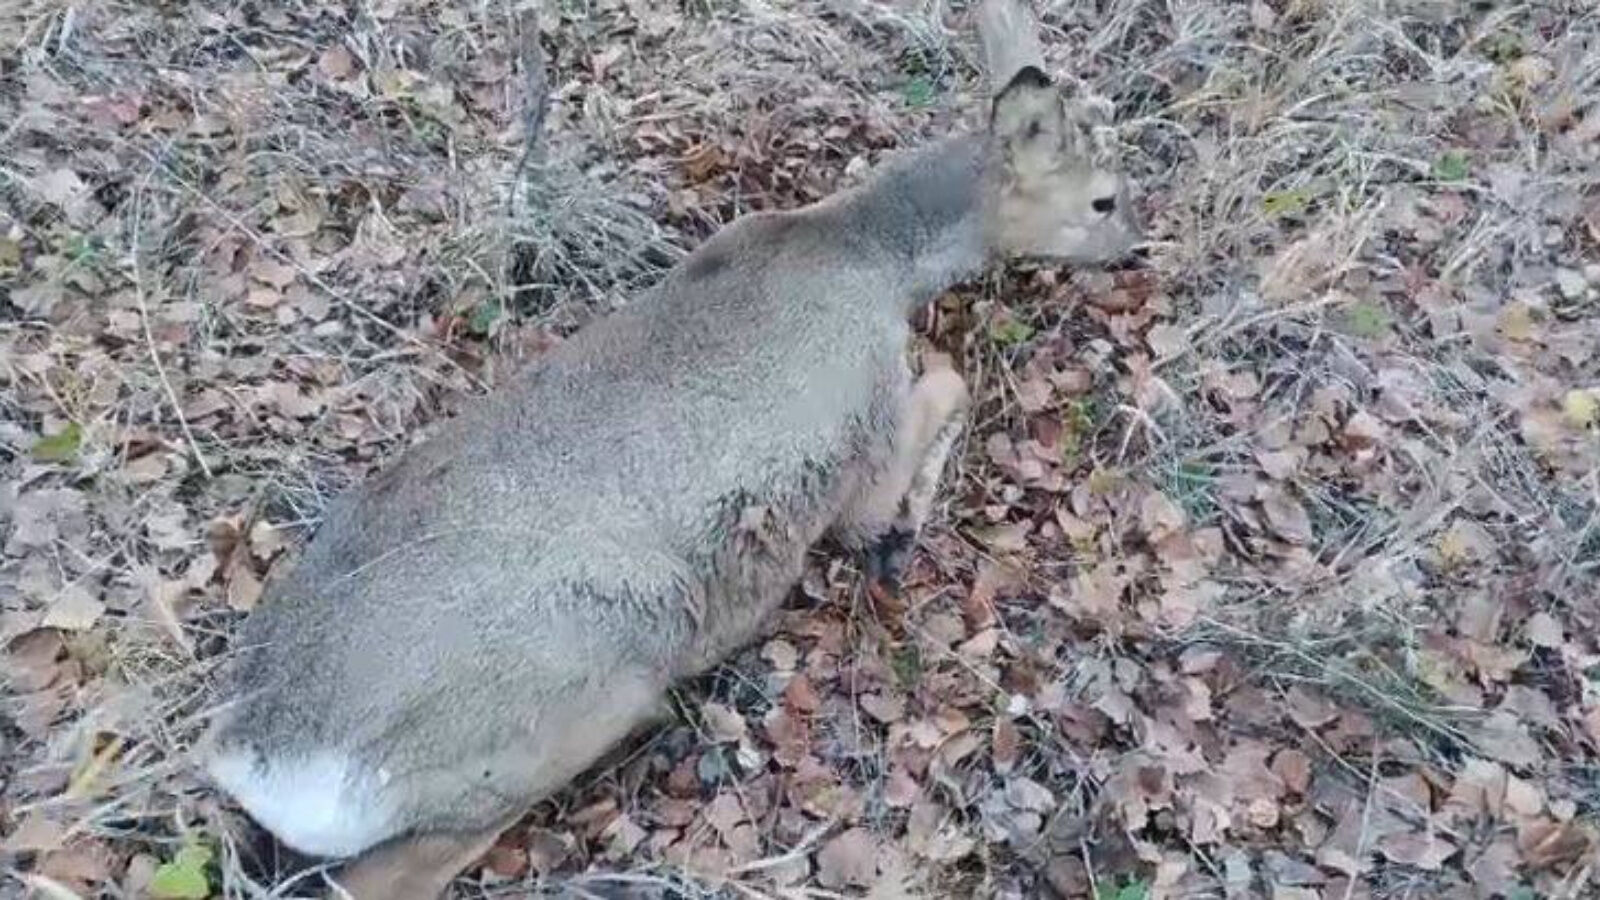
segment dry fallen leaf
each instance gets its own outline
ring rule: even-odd
[[[1487,717],[1483,722],[1465,729],[1476,747],[1490,757],[1508,765],[1521,767],[1534,765],[1541,757],[1540,748],[1514,716],[1504,712],[1496,712]]]
[[[47,610],[42,625],[48,628],[56,628],[67,631],[85,631],[94,626],[105,611],[105,604],[90,593],[88,589],[78,584],[71,584],[62,588]]]
[[[884,724],[891,724],[900,720],[904,713],[904,703],[902,699],[890,694],[861,694],[857,699],[860,706],[871,717]]]
[[[1275,484],[1262,487],[1257,494],[1270,527],[1281,537],[1290,543],[1304,545],[1312,543],[1313,535],[1310,518],[1304,507],[1286,488]]]
[[[799,656],[798,652],[792,644],[780,638],[776,638],[765,643],[762,655],[771,662],[775,670],[779,672],[793,672],[798,664]]]
[[[1490,562],[1495,545],[1492,535],[1480,525],[1467,519],[1457,519],[1438,540],[1437,547],[1441,559],[1447,566],[1458,566]]]
[[[1140,522],[1151,543],[1159,543],[1168,537],[1184,528],[1187,518],[1183,508],[1165,494],[1159,491],[1153,490],[1146,493],[1140,508]]]
[[[247,612],[254,608],[259,600],[263,590],[263,583],[256,575],[249,561],[248,554],[236,554],[231,559],[225,571],[224,578],[226,599],[230,607],[236,611]]]
[[[317,66],[319,71],[330,80],[341,81],[349,78],[356,73],[356,59],[341,43],[327,49],[319,56]]]
[[[877,879],[878,841],[870,832],[860,828],[851,828],[829,840],[816,855],[817,879],[822,886],[835,889],[850,887],[870,887]]]
[[[713,741],[719,743],[735,743],[744,739],[748,733],[748,726],[743,716],[731,708],[719,703],[710,702],[703,704],[701,711],[707,735]]]
[[[1005,718],[997,718],[994,727],[991,746],[991,755],[996,772],[1000,774],[1008,774],[1015,766],[1020,756],[1022,739],[1021,732],[1012,720]]]

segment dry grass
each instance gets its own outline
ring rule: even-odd
[[[1156,252],[1141,275],[1013,270],[957,290],[924,319],[927,340],[959,355],[979,401],[948,498],[898,607],[863,596],[852,560],[821,558],[770,642],[681,691],[677,716],[538,809],[460,889],[462,896],[1136,896],[1593,896],[1600,701],[1592,679],[1600,565],[1600,446],[1587,398],[1600,388],[1600,17],[1577,0],[1465,9],[1442,0],[1112,0],[1048,4],[1050,64],[1120,107],[1116,138],[1143,187]],[[692,244],[741,213],[808,203],[862,177],[884,152],[980,119],[976,69],[961,6],[862,2],[544,3],[533,20],[511,4],[390,1],[334,10],[300,2],[253,8],[29,2],[0,9],[0,641],[8,641],[12,719],[0,734],[0,861],[9,880],[48,896],[140,896],[152,868],[199,839],[216,851],[209,881],[220,897],[290,896],[319,884],[316,867],[276,851],[187,770],[183,756],[208,714],[210,678],[266,564],[317,520],[322,502],[548,343],[643,289]],[[526,153],[534,45],[551,99],[534,153]],[[1242,797],[1232,785],[1295,766],[1309,759],[1308,784]],[[1495,776],[1516,809],[1471,799]],[[731,741],[707,708],[733,713],[749,732]],[[868,875],[839,876],[865,847]]]

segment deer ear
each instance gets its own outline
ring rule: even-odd
[[[1025,65],[1014,74],[1010,80],[997,95],[997,100],[1016,90],[1041,89],[1049,89],[1053,87],[1053,81],[1047,74],[1038,67],[1033,65]]]
[[[995,98],[991,111],[990,132],[1005,151],[1008,163],[1016,174],[1025,175],[1046,171],[1054,166],[1068,136],[1068,129],[1062,97],[1047,75],[1040,69],[1030,65],[1019,70]]]

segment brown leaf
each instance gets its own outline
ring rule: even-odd
[[[49,606],[42,623],[43,627],[60,629],[66,631],[85,631],[94,626],[106,609],[105,604],[80,584],[74,583],[64,586]]]
[[[89,196],[89,188],[78,174],[70,168],[60,167],[34,178],[28,183],[28,187],[44,202],[58,207],[70,214],[79,211]]]
[[[257,395],[261,404],[276,411],[288,419],[310,419],[321,413],[324,405],[320,399],[303,393],[296,384],[280,381],[270,381],[257,388]]]
[[[994,653],[998,646],[1000,634],[998,628],[987,628],[959,646],[956,652],[963,657],[970,659],[986,659]]]
[[[1474,745],[1489,757],[1509,765],[1523,767],[1534,765],[1543,757],[1538,743],[1531,738],[1515,716],[1507,712],[1495,712],[1475,727],[1465,728]]]
[[[225,570],[235,551],[244,539],[244,518],[239,515],[214,518],[208,526],[207,535],[208,544],[219,568]]]
[[[247,554],[241,554],[233,557],[224,574],[226,600],[232,609],[242,612],[247,612],[254,608],[262,595],[263,584],[254,572]]]
[[[1363,410],[1354,414],[1344,426],[1343,435],[1345,446],[1352,449],[1364,449],[1383,443],[1387,435],[1387,429],[1377,418]]]
[[[773,665],[774,669],[780,672],[792,672],[796,667],[799,660],[799,653],[791,643],[780,638],[768,641],[763,648],[762,655]]]
[[[1475,522],[1458,518],[1438,540],[1437,548],[1441,561],[1447,566],[1452,567],[1485,563],[1492,561],[1495,545],[1495,541],[1488,531]]]
[[[1250,6],[1250,16],[1252,25],[1259,31],[1272,32],[1276,27],[1278,18],[1277,13],[1263,0],[1253,0]]]
[[[158,452],[145,454],[129,461],[122,467],[122,473],[132,484],[145,485],[157,482],[168,473],[168,454]]]
[[[1250,801],[1246,810],[1246,818],[1254,827],[1264,830],[1271,829],[1277,826],[1280,818],[1280,808],[1277,802],[1264,797],[1259,797]]]
[[[1142,528],[1151,543],[1159,543],[1171,535],[1183,529],[1187,518],[1183,508],[1159,490],[1150,490],[1141,502],[1140,519]]]
[[[521,878],[529,869],[529,856],[525,849],[505,843],[496,843],[484,857],[485,866],[493,873],[501,878],[509,880]]]
[[[1457,848],[1442,839],[1429,828],[1422,831],[1408,832],[1386,835],[1378,840],[1377,849],[1385,858],[1394,863],[1427,871],[1439,871],[1447,859],[1455,853]]]
[[[973,535],[997,553],[1015,553],[1026,548],[1028,534],[1031,529],[1029,522],[1017,522],[973,530]]]
[[[1024,412],[1033,413],[1041,412],[1050,406],[1052,399],[1052,384],[1044,378],[1037,375],[1023,380],[1017,385],[1016,392],[1017,399]]]
[[[606,842],[605,856],[610,859],[620,860],[632,853],[644,840],[649,835],[646,830],[634,822],[625,814],[620,814],[601,831],[600,838]]]
[[[996,719],[992,736],[991,753],[995,771],[1000,774],[1009,774],[1020,757],[1022,738],[1020,730],[1012,720],[1002,717]]]
[[[7,649],[5,671],[10,689],[19,693],[40,691],[56,682],[71,667],[65,657],[66,647],[60,631],[48,628],[40,628],[17,637]]]
[[[1287,696],[1289,717],[1297,724],[1309,730],[1318,729],[1335,721],[1341,715],[1338,707],[1306,688],[1296,685],[1289,689]]]
[[[542,874],[548,874],[554,871],[565,862],[572,852],[571,834],[562,834],[543,828],[531,828],[527,833],[526,849],[530,868]]]
[[[1305,448],[1291,447],[1281,450],[1268,451],[1259,449],[1255,451],[1255,458],[1265,474],[1274,480],[1281,481],[1292,478],[1303,464],[1307,456]]]
[[[1565,642],[1565,632],[1563,626],[1547,612],[1541,611],[1530,616],[1524,626],[1529,641],[1536,646],[1551,649],[1559,648]]]
[[[737,795],[732,792],[720,793],[705,809],[705,819],[724,839],[740,824],[747,821],[748,817]]]
[[[816,856],[818,882],[825,887],[836,889],[847,887],[867,887],[873,884],[877,875],[878,841],[872,834],[861,828],[852,828],[840,834],[825,844]]]
[[[921,786],[911,774],[904,767],[896,766],[890,772],[885,784],[884,795],[884,802],[892,808],[909,808],[921,798],[922,792]]]
[[[1146,341],[1154,355],[1159,359],[1170,359],[1179,355],[1188,348],[1190,341],[1187,333],[1184,329],[1165,322],[1159,322],[1150,328],[1146,335]]]
[[[1518,828],[1517,844],[1527,865],[1536,870],[1570,866],[1588,856],[1595,844],[1596,836],[1591,826],[1577,820],[1558,822],[1547,820],[1533,820]]]
[[[904,702],[902,698],[886,693],[860,695],[857,700],[861,708],[871,717],[884,724],[891,724],[900,720],[904,714]]]
[[[318,69],[327,79],[335,81],[340,81],[351,78],[357,71],[357,64],[355,58],[341,43],[327,49],[319,56],[317,64]]]
[[[1031,779],[1024,777],[1014,777],[1007,782],[1005,790],[1005,801],[1016,809],[1042,813],[1051,811],[1057,802],[1053,793],[1046,787]]]
[[[1311,779],[1311,763],[1309,758],[1298,749],[1286,748],[1279,751],[1273,758],[1271,766],[1273,772],[1281,779],[1288,790],[1294,793],[1303,795],[1307,792]]]
[[[1064,592],[1057,588],[1052,588],[1048,601],[1077,620],[1098,623],[1102,628],[1117,623],[1121,618],[1121,599],[1128,586],[1130,579],[1116,563],[1104,562],[1087,571],[1080,571],[1074,578],[1068,590]]]
[[[192,645],[182,626],[180,611],[189,587],[185,582],[164,579],[153,569],[145,568],[136,571],[136,577],[144,586],[152,619],[173,642],[186,654],[192,654]]]
[[[283,531],[262,519],[254,523],[249,530],[248,539],[252,555],[263,564],[269,562],[286,547],[286,542]]]
[[[0,845],[8,853],[23,853],[48,852],[62,847],[68,834],[66,826],[38,809],[28,813]]]
[[[11,531],[4,550],[12,556],[28,556],[27,550],[47,547],[57,540],[76,540],[87,528],[87,500],[81,492],[68,489],[45,489],[25,492],[10,503]]]
[[[774,758],[785,767],[794,768],[806,757],[810,750],[809,727],[803,718],[788,707],[780,705],[769,710],[763,720],[763,728],[774,747]]]
[[[708,737],[716,743],[733,743],[743,740],[748,732],[748,727],[743,717],[736,711],[720,703],[708,702],[702,706],[702,717]]]
[[[808,715],[816,713],[821,705],[821,699],[807,677],[802,672],[790,679],[783,693],[784,705],[795,712]]]
[[[911,810],[906,827],[906,843],[913,853],[935,862],[949,862],[963,858],[975,849],[975,842],[961,833],[946,811],[936,801],[926,800],[916,804]]]
[[[1520,866],[1517,849],[1507,835],[1486,848],[1483,853],[1466,865],[1466,873],[1477,888],[1480,896],[1492,896],[1509,897],[1516,896],[1523,885],[1518,873]]]
[[[1024,576],[1013,566],[990,559],[984,559],[980,563],[973,587],[962,600],[962,612],[968,632],[976,632],[995,624],[994,600],[1020,588],[1024,583]]]
[[[245,304],[255,310],[265,311],[275,309],[283,299],[283,295],[278,291],[271,288],[258,286],[250,289],[245,296]]]
[[[65,847],[45,854],[35,865],[35,874],[48,878],[81,891],[84,895],[99,894],[92,887],[110,881],[113,858],[111,850],[104,844],[80,837]]]
[[[186,525],[187,513],[181,506],[174,505],[159,509],[146,517],[144,524],[146,532],[152,546],[159,550],[187,550],[194,540]]]
[[[1313,533],[1310,518],[1303,505],[1284,487],[1274,484],[1263,487],[1257,494],[1270,527],[1283,539],[1293,544],[1306,545],[1312,543]]]

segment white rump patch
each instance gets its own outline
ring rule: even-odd
[[[351,771],[349,759],[326,751],[291,760],[269,760],[265,767],[258,766],[247,750],[216,753],[207,764],[208,773],[259,823],[287,845],[304,854],[333,857],[350,857],[391,836],[391,817],[368,778]]]

